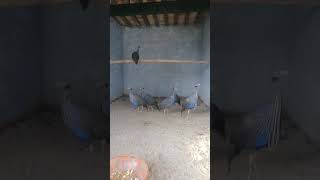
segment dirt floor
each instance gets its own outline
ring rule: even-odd
[[[111,104],[111,149],[110,153],[111,157],[121,154],[134,154],[146,160],[150,168],[150,180],[187,180],[204,180],[209,179],[209,170],[213,169],[213,180],[246,180],[248,171],[248,157],[246,151],[237,157],[233,164],[231,174],[227,175],[226,170],[225,152],[227,147],[218,136],[214,136],[214,159],[213,166],[209,167],[209,113],[200,108],[198,112],[192,113],[190,119],[181,118],[177,108],[170,111],[168,117],[164,117],[162,112],[136,112],[131,109],[126,98]],[[0,135],[0,180],[82,180],[105,179],[106,163],[100,146],[96,144],[94,152],[82,151],[84,143],[79,141],[64,127],[61,121],[56,121],[52,124],[47,124],[53,120],[50,114],[42,113],[27,121],[18,125],[18,127],[9,129]],[[300,180],[304,179],[313,180],[318,180],[320,176],[320,154],[312,145],[308,144],[303,134],[294,128],[290,128],[288,132],[288,138],[281,141],[280,145],[272,152],[260,152],[257,157],[257,180]]]
[[[282,140],[278,147],[271,152],[264,151],[257,154],[256,167],[256,180],[318,180],[320,176],[320,152],[315,149],[312,145],[307,143],[305,136],[295,128],[289,128],[287,132],[287,138]],[[232,167],[231,172],[228,176],[226,170],[227,165],[226,158],[226,150],[228,146],[221,140],[219,136],[215,136],[214,139],[215,143],[213,156],[214,156],[213,168],[214,172],[213,177],[214,180],[246,180],[248,176],[248,162],[249,164],[248,152],[244,152],[234,160]]]
[[[205,111],[204,107],[200,107],[196,112],[192,113],[188,120],[180,115],[180,111],[177,109],[170,110],[168,116],[165,118],[163,112],[156,111],[152,112],[142,111],[144,112],[136,112],[131,109],[128,98],[123,98],[111,104],[111,121],[110,153],[111,157],[124,154],[132,154],[142,158],[146,161],[150,169],[150,180],[210,180],[210,174],[209,148],[210,138],[210,125],[209,120],[210,116],[209,111]]]
[[[47,123],[47,122],[52,120],[52,116],[44,113],[38,115],[34,118],[18,125],[18,127],[9,129],[0,135],[0,179],[3,180],[94,180],[92,179],[99,180],[105,179],[106,165],[101,147],[97,143],[92,153],[81,149],[84,145],[82,142],[80,142],[73,136],[69,132],[63,125],[62,122],[58,121],[51,125]]]

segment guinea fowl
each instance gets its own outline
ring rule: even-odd
[[[160,110],[157,103],[156,99],[149,94],[145,92],[144,93],[144,88],[140,88],[140,92],[139,94],[146,103],[147,106],[149,111],[149,108],[151,108],[153,112],[153,106],[154,106],[159,110]]]
[[[92,151],[92,143],[97,140],[102,140],[103,148],[108,138],[107,123],[107,115],[102,112],[98,111],[90,110],[86,107],[74,104],[71,101],[70,85],[68,83],[64,88],[64,96],[62,106],[62,116],[64,123],[72,132],[76,136],[81,140],[87,142],[89,147],[89,150]]]
[[[190,113],[190,110],[194,110],[197,106],[198,98],[198,89],[200,86],[200,84],[198,84],[194,86],[195,88],[195,92],[191,95],[187,97],[179,97],[179,99],[178,103],[180,104],[181,108],[181,117],[183,112],[183,111],[187,110],[188,114],[187,115],[187,119]]]
[[[132,59],[136,65],[137,63],[138,65],[139,57],[139,51],[140,47],[139,45],[136,52],[135,50],[132,54]]]
[[[280,135],[281,107],[281,95],[277,91],[273,98],[272,103],[258,108],[256,111],[235,116],[219,116],[212,121],[214,125],[213,129],[224,137],[226,137],[226,141],[235,147],[228,153],[228,174],[231,170],[231,164],[234,158],[238,156],[243,150],[249,151],[249,167],[248,180],[252,179],[256,168],[255,160],[256,158],[256,152],[263,149],[271,149],[276,146],[279,142]]]
[[[162,109],[164,109],[164,115],[166,114],[166,110],[168,114],[168,108],[169,108],[175,105],[178,101],[177,95],[176,93],[176,89],[174,86],[172,94],[168,97],[163,100],[158,104],[159,110]]]
[[[141,111],[142,111],[144,106],[146,106],[146,103],[142,97],[137,94],[139,93],[133,92],[135,91],[131,88],[128,88],[129,92],[129,99],[131,104],[134,109],[138,109],[138,111],[140,107],[142,108]]]

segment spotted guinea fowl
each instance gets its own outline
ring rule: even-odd
[[[264,106],[259,107],[256,111],[242,114],[233,117],[224,115],[224,117],[221,116],[214,120],[213,124],[217,124],[213,129],[220,133],[222,136],[226,137],[227,142],[235,147],[228,153],[228,174],[231,170],[232,160],[239,155],[243,150],[250,151],[249,160],[249,168],[248,179],[251,180],[255,172],[256,166],[255,162],[256,156],[256,152],[263,149],[271,149],[275,147],[279,142],[280,132],[281,96],[279,92],[276,92],[273,96],[272,103]]]
[[[200,86],[200,84],[198,84],[194,86],[195,88],[195,90],[193,94],[187,97],[181,97],[180,95],[178,103],[180,104],[181,108],[181,117],[183,112],[183,111],[187,110],[187,119],[190,113],[190,110],[194,110],[197,106],[198,100],[198,89]]]
[[[71,130],[73,134],[83,141],[87,142],[91,152],[92,150],[92,143],[97,140],[101,140],[104,145],[108,138],[107,123],[107,115],[102,112],[98,110],[93,110],[86,107],[75,104],[71,102],[71,88],[70,84],[64,85],[64,95],[63,102],[61,106],[62,113],[62,117],[65,125]]]
[[[166,115],[166,111],[168,114],[168,110],[169,108],[174,106],[178,101],[177,95],[176,93],[176,89],[174,86],[173,91],[170,96],[161,101],[158,105],[158,106],[160,110],[163,109],[164,111],[164,115]]]
[[[139,57],[139,51],[140,47],[139,45],[136,52],[135,50],[132,54],[132,59],[136,65],[137,63],[138,65]]]
[[[129,92],[129,99],[131,104],[134,109],[138,109],[138,111],[141,106],[141,111],[142,111],[144,106],[146,106],[146,102],[145,101],[138,93],[139,92],[135,92],[132,88],[128,88]]]
[[[153,106],[154,106],[159,110],[160,110],[158,106],[158,104],[155,98],[153,97],[149,94],[144,91],[144,88],[140,88],[140,90],[139,94],[146,103],[146,104],[148,108],[149,111],[149,108],[152,109],[153,112]]]

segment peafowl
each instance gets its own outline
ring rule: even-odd
[[[183,112],[183,111],[187,110],[188,114],[187,115],[187,119],[190,113],[190,110],[194,110],[197,106],[198,98],[198,89],[200,86],[200,84],[198,84],[194,86],[195,88],[195,92],[191,95],[187,97],[179,97],[179,101],[178,101],[181,107],[181,117]]]
[[[102,140],[103,148],[108,138],[107,123],[107,115],[100,111],[89,110],[87,107],[80,106],[75,104],[71,102],[70,84],[64,85],[64,96],[62,106],[61,105],[62,111],[62,117],[65,125],[70,129],[71,129],[72,133],[76,136],[81,140],[87,142],[89,147],[89,150],[92,151],[92,143],[96,140]]]
[[[144,99],[140,96],[139,96],[138,92],[135,92],[132,88],[128,88],[129,92],[129,99],[131,104],[134,109],[138,109],[138,111],[141,106],[141,111],[143,111],[143,107],[146,106],[146,103]]]
[[[151,108],[153,112],[153,106],[154,106],[159,110],[160,110],[158,106],[158,104],[155,98],[153,97],[149,94],[145,92],[144,93],[144,88],[140,88],[140,92],[139,94],[146,103],[146,104],[148,108],[148,111],[150,107]]]
[[[168,97],[161,101],[158,105],[158,106],[160,110],[163,109],[164,109],[164,115],[165,115],[167,111],[168,114],[168,108],[169,108],[175,105],[178,101],[177,95],[176,93],[176,89],[174,86],[172,94]]]
[[[139,45],[136,52],[135,50],[132,54],[132,59],[136,65],[137,63],[138,65],[139,57],[139,51],[140,47]]]
[[[248,180],[252,179],[256,168],[255,160],[257,151],[265,149],[270,149],[274,147],[279,143],[280,131],[280,124],[281,102],[281,97],[280,93],[276,93],[273,98],[272,103],[264,106],[259,107],[256,111],[248,113],[243,114],[234,118],[234,121],[231,121],[231,119],[225,115],[221,116],[216,116],[214,119],[214,125],[213,129],[219,133],[225,138],[228,143],[235,147],[228,153],[228,174],[231,170],[231,164],[234,158],[238,155],[244,150],[250,151],[249,160],[249,167]]]

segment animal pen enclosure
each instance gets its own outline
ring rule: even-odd
[[[110,152],[111,158],[120,155],[133,155],[145,160],[149,168],[149,174],[148,179],[157,180],[164,179],[168,180],[172,179],[210,179],[209,157],[210,83],[210,28],[209,3],[194,3],[179,1],[139,2],[120,4],[120,1],[113,1],[111,8],[110,27],[110,121]]]
[[[298,6],[290,6],[288,1],[280,5],[275,1],[253,1],[239,5],[231,4],[225,4],[217,0],[213,13],[213,32],[214,40],[212,44],[214,51],[211,62],[213,77],[214,108],[215,116],[211,117],[213,136],[213,179],[246,179],[250,180],[277,179],[318,179],[320,166],[319,167],[320,156],[319,151],[316,147],[318,137],[314,130],[319,131],[319,124],[311,119],[315,107],[313,103],[318,100],[319,94],[312,93],[314,87],[310,81],[306,80],[307,75],[310,79],[315,72],[311,66],[312,62],[319,54],[309,49],[319,42],[319,37],[316,41],[313,38],[318,28],[319,13],[318,9],[312,6],[305,8]],[[314,124],[307,128],[309,123]],[[309,47],[304,47],[307,43]]]

